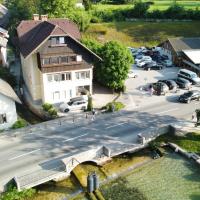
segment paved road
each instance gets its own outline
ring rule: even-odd
[[[193,102],[190,104],[182,104],[175,101],[175,97],[169,99],[168,103],[164,102],[164,103],[154,105],[132,111],[122,111],[118,113],[97,116],[95,120],[85,119],[82,116],[80,119],[76,119],[74,124],[71,117],[66,117],[65,122],[60,125],[55,125],[51,123],[47,126],[40,125],[42,129],[35,132],[31,130],[29,133],[15,136],[4,136],[0,137],[0,187],[16,175],[23,175],[39,169],[50,169],[56,166],[57,162],[56,158],[66,157],[67,155],[71,155],[77,152],[81,152],[98,146],[106,145],[112,147],[113,149],[119,145],[124,144],[131,144],[135,142],[138,133],[143,132],[151,127],[156,127],[165,124],[177,122],[182,119],[190,119],[192,114],[196,108],[198,108],[200,104],[199,102]]]

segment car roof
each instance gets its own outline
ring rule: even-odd
[[[70,101],[70,102],[81,101],[85,99],[82,97],[73,97],[75,98],[71,98]]]

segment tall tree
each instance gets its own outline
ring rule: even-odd
[[[66,13],[72,10],[75,6],[75,0],[44,0],[46,1],[42,0],[41,1],[41,9],[43,13],[46,13],[50,15],[51,16],[58,17],[65,16]]]
[[[95,74],[99,82],[106,86],[116,90],[121,89],[124,87],[124,83],[129,71],[130,67],[133,62],[133,58],[130,52],[126,47],[119,43],[115,41],[111,41],[106,43],[105,43],[101,50],[101,57],[103,58],[103,62],[98,66],[96,68]]]

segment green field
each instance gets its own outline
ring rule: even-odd
[[[154,46],[162,42],[170,37],[200,37],[200,29],[197,27],[200,27],[200,21],[186,22],[147,22],[139,21],[137,22],[117,22],[107,23],[91,24],[87,31],[83,33],[83,37],[91,37],[96,39],[101,42],[104,42],[112,40],[116,40],[121,42],[127,46],[137,47],[142,46]]]
[[[171,153],[167,151],[163,157],[153,161],[134,170],[128,175],[123,177],[126,181],[124,187],[131,188],[136,188],[149,200],[200,200],[200,171],[199,166],[186,159],[182,157],[176,153]],[[109,195],[112,190],[112,188],[118,184],[118,179],[109,184],[103,186],[102,189],[105,199],[109,199]],[[117,196],[123,192],[120,189],[115,193],[116,197],[110,200],[120,199]],[[121,198],[121,200],[127,200],[126,195],[128,194],[123,194],[124,198]]]
[[[109,10],[121,10],[128,9],[133,7],[133,5],[129,4],[116,5],[104,4],[95,4],[97,5],[93,5],[93,9],[104,11]],[[171,4],[172,6],[173,1],[167,0],[169,1],[163,0],[160,1],[156,0],[158,1],[154,1],[153,0],[154,4],[150,6],[150,10],[157,10],[155,9],[162,10],[166,10]],[[177,4],[184,6],[184,8],[189,9],[197,9],[195,8],[200,7],[200,1],[188,0],[189,1],[182,0],[184,1],[176,1]],[[147,1],[149,0],[145,0]]]

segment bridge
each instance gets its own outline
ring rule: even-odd
[[[112,114],[104,114],[97,116],[94,121],[84,118],[83,115],[76,116],[75,121],[68,117],[47,122],[28,127],[18,130],[10,131],[0,135],[0,191],[4,191],[8,182],[14,179],[16,183],[18,190],[21,190],[33,187],[51,180],[61,180],[69,176],[71,171],[79,164],[84,162],[91,161],[99,165],[110,159],[114,156],[127,152],[133,152],[143,148],[152,140],[159,135],[169,131],[169,124],[183,122],[172,116],[161,116],[144,112],[130,111],[125,111]],[[144,138],[146,142],[142,143],[138,141],[138,133]]]

